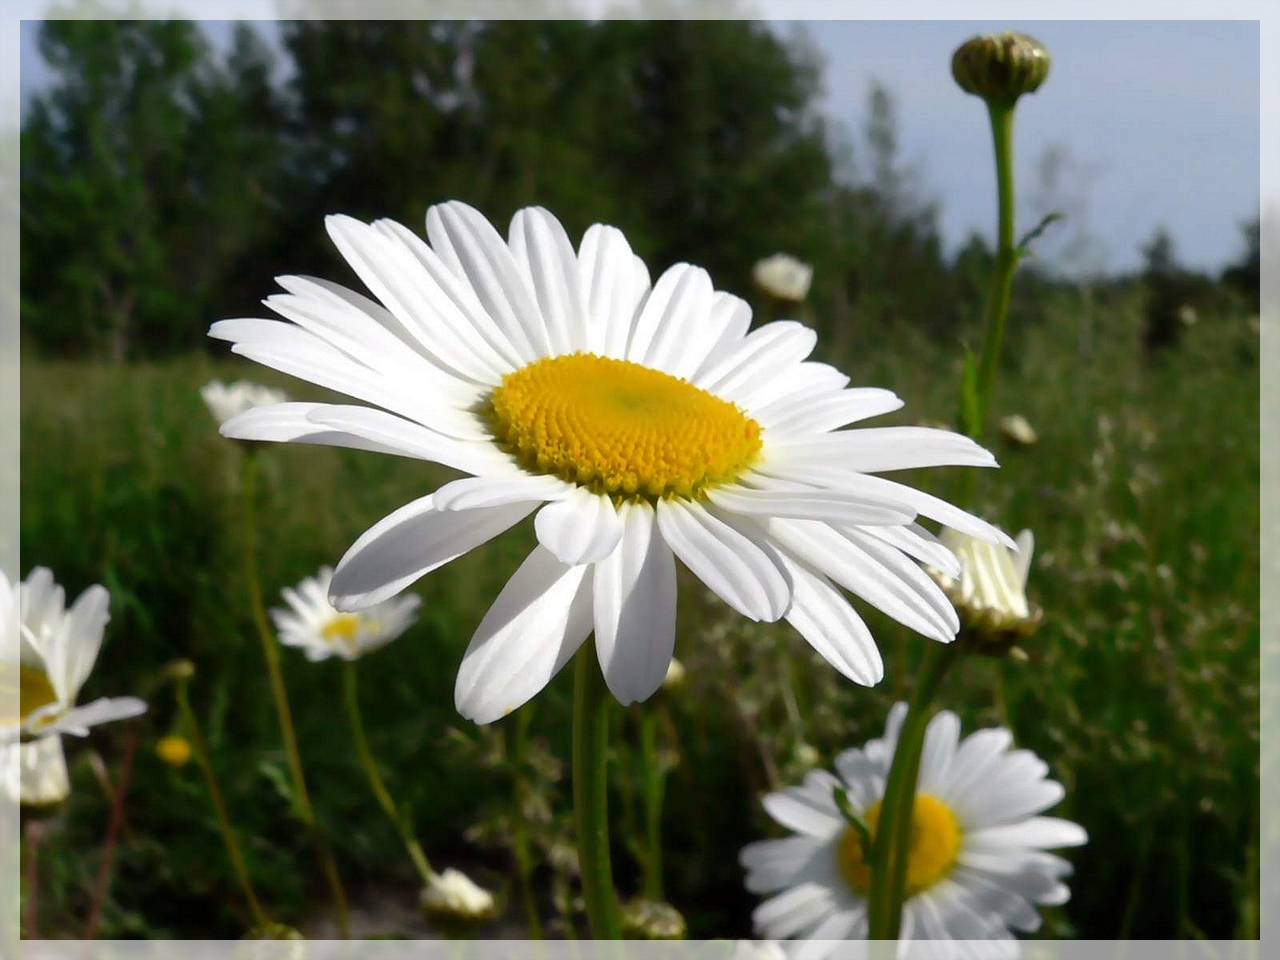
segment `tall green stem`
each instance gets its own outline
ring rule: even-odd
[[[607,804],[608,718],[609,694],[597,661],[593,644],[587,642],[576,656],[573,734],[573,790],[579,859],[583,893],[592,939],[621,939],[620,918],[612,881]]]
[[[998,196],[998,241],[996,257],[987,298],[985,332],[977,382],[980,418],[972,427],[976,432],[975,439],[980,439],[985,427],[994,391],[1000,353],[1005,335],[1014,274],[1018,260],[1018,252],[1015,246],[1015,208],[1013,150],[1012,144],[1014,111],[1013,104],[988,103],[995,155]]]
[[[228,814],[227,808],[212,766],[207,745],[198,722],[190,704],[185,679],[176,682],[176,698],[183,723],[190,737],[194,756],[203,778],[223,841],[234,872],[247,902],[255,927],[264,929],[269,923],[254,888],[237,839]]]
[[[872,857],[873,865],[868,909],[869,917],[869,940],[890,940],[898,937],[910,846],[919,763],[932,702],[943,677],[956,658],[955,644],[930,646],[916,688],[900,730],[881,804]]]
[[[249,449],[243,459],[242,492],[244,504],[244,561],[251,611],[260,640],[293,787],[293,798],[295,811],[310,833],[322,871],[330,888],[339,936],[345,940],[349,934],[348,906],[345,893],[334,861],[319,827],[307,789],[276,641],[268,621],[258,573],[256,539],[256,494],[258,459],[256,451]]]
[[[365,734],[359,703],[358,674],[355,661],[344,661],[343,666],[344,701],[359,761],[377,801],[394,825],[424,885],[429,885],[436,876],[421,846],[403,817],[378,770]]]
[[[644,706],[641,721],[641,760],[642,764],[645,834],[644,876],[643,885],[645,897],[656,902],[664,900],[661,840],[661,826],[665,776],[658,753],[657,744],[657,730],[659,718],[655,706]]]

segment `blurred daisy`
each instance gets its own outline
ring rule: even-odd
[[[765,292],[779,299],[796,302],[803,301],[807,295],[811,284],[813,273],[813,267],[787,254],[779,253],[755,263],[753,270],[753,281]]]
[[[18,616],[4,615],[5,628],[0,639],[0,680],[11,692],[16,688],[19,713],[0,720],[0,741],[5,742],[64,734],[86,736],[90,726],[138,715],[147,710],[144,702],[134,697],[103,698],[79,707],[75,701],[97,658],[108,618],[109,593],[100,585],[90,586],[67,611],[64,595],[48,569],[37,566],[17,590]],[[0,606],[14,606],[13,590],[1,573],[3,588]],[[52,763],[52,749],[43,758]]]
[[[965,635],[971,638],[976,651],[996,655],[1005,653],[1020,640],[1033,634],[1042,620],[1042,611],[1032,606],[1026,597],[1026,586],[1034,551],[1034,538],[1031,530],[1023,530],[1016,537],[1016,550],[945,530],[940,539],[955,555],[961,565],[958,577],[936,570],[932,573],[957,608]]]
[[[471,207],[451,201],[427,211],[427,243],[399,223],[330,217],[326,225],[337,247],[382,303],[324,280],[280,277],[286,292],[265,301],[286,320],[238,319],[215,323],[210,335],[231,342],[234,352],[357,399],[363,404],[289,403],[247,411],[222,426],[228,438],[342,445],[436,462],[470,474],[400,508],[362,535],[339,562],[328,593],[336,608],[349,612],[375,605],[536,512],[537,546],[500,593],[465,653],[454,693],[459,712],[480,724],[499,719],[538,693],[592,633],[607,686],[624,705],[650,697],[664,681],[674,646],[677,558],[732,608],[756,622],[787,619],[835,667],[859,683],[877,683],[883,667],[871,634],[838,588],[846,588],[925,636],[948,643],[960,626],[950,602],[914,559],[954,568],[954,557],[913,521],[918,513],[976,536],[1001,538],[993,528],[950,504],[875,473],[939,465],[995,466],[992,455],[962,435],[918,428],[838,429],[902,406],[889,390],[852,387],[837,369],[808,359],[816,333],[792,320],[769,323],[749,333],[750,309],[739,297],[716,291],[704,269],[677,263],[654,282],[617,229],[591,226],[576,252],[558,221],[539,207],[517,212],[507,242]]]
[[[282,391],[244,380],[228,383],[217,381],[210,381],[201,388],[200,393],[215,420],[221,424],[233,417],[250,409],[282,403],[287,400],[287,395]]]
[[[434,919],[478,923],[490,920],[497,916],[498,910],[494,895],[477,884],[461,871],[454,868],[449,868],[433,876],[430,883],[420,892],[420,903],[425,913]]]
[[[281,591],[289,609],[274,608],[270,612],[283,645],[303,648],[309,661],[320,661],[335,655],[345,660],[354,660],[385,645],[400,636],[416,621],[421,598],[411,594],[387,600],[356,612],[339,612],[328,601],[328,592],[333,573],[332,567],[325,566],[313,577],[306,578],[295,587]]]
[[[1017,446],[1025,447],[1035,445],[1038,441],[1038,434],[1026,417],[1020,414],[1012,414],[1001,418],[999,424],[1000,433],[1007,441]]]
[[[1012,931],[1035,931],[1042,922],[1036,906],[1060,905],[1070,898],[1063,879],[1072,872],[1069,862],[1045,851],[1085,843],[1085,830],[1070,821],[1038,815],[1063,799],[1063,787],[1047,777],[1047,765],[1027,750],[1010,750],[1011,734],[1003,728],[985,729],[959,740],[959,721],[953,713],[942,711],[929,722],[922,753],[902,916],[902,954],[909,954],[911,940],[1002,940],[1013,953]],[[753,912],[757,930],[770,938],[800,938],[806,941],[791,955],[798,960],[815,960],[831,954],[835,941],[865,939],[868,932],[867,903],[871,877],[858,831],[843,819],[833,795],[839,786],[874,834],[885,782],[907,706],[900,703],[891,710],[884,737],[843,753],[835,761],[837,776],[821,770],[811,772],[801,786],[766,796],[765,810],[795,836],[749,844],[741,854],[750,892],[776,894]]]

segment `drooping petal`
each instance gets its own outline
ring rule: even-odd
[[[826,578],[783,552],[793,586],[792,602],[785,618],[825,660],[851,680],[865,686],[873,686],[883,678],[883,662],[873,637],[862,619],[834,585]]]
[[[582,487],[572,487],[564,496],[542,508],[535,519],[535,529],[539,542],[562,562],[570,564],[593,563],[604,559],[614,551],[623,535],[623,525],[609,497],[596,494]]]

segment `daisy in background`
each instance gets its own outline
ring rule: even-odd
[[[282,403],[287,400],[287,396],[283,391],[271,388],[245,380],[241,380],[230,383],[211,381],[201,387],[200,393],[214,419],[220,425],[233,417],[250,409]]]
[[[0,724],[0,749],[3,753],[3,785],[6,798],[30,804],[53,804],[65,798],[70,790],[61,735],[85,736],[91,726],[139,715],[147,709],[144,702],[134,697],[104,698],[77,707],[76,699],[97,658],[108,617],[109,596],[104,588],[96,584],[80,595],[69,611],[65,607],[65,594],[48,569],[37,566],[15,592],[4,573],[0,573],[0,681],[17,709],[17,716],[6,716]]]
[[[766,293],[778,299],[797,303],[804,300],[808,294],[813,275],[813,267],[787,254],[778,253],[772,256],[757,262],[753,268],[752,277],[757,286]]]
[[[1017,536],[1014,549],[973,538],[949,530],[943,532],[941,539],[957,558],[960,568],[958,575],[934,569],[930,571],[955,605],[962,623],[962,634],[970,650],[986,655],[999,656],[1016,651],[1018,643],[1034,634],[1043,619],[1043,610],[1031,604],[1026,595],[1026,587],[1034,552],[1034,538],[1031,530],[1023,530]]]
[[[282,644],[303,649],[309,661],[317,662],[335,655],[344,660],[353,660],[385,645],[400,636],[416,621],[421,598],[411,594],[387,600],[357,612],[340,612],[329,603],[328,592],[333,573],[332,567],[325,566],[313,577],[307,577],[294,588],[285,588],[282,593],[288,609],[273,608],[270,612]]]
[[[286,275],[267,305],[283,318],[219,321],[209,332],[242,356],[356,399],[358,404],[295,402],[248,410],[222,425],[223,435],[241,440],[320,443],[438,462],[469,475],[401,507],[362,535],[339,562],[328,595],[339,611],[366,610],[535,513],[536,547],[504,587],[472,638],[456,680],[455,701],[462,715],[480,724],[496,721],[537,694],[594,631],[597,656],[610,691],[624,705],[649,698],[663,683],[674,648],[677,558],[733,609],[755,621],[787,620],[836,668],[858,683],[873,684],[883,677],[881,658],[869,631],[841,591],[847,589],[928,638],[949,643],[960,624],[943,591],[915,561],[958,573],[953,555],[914,520],[921,515],[977,537],[1003,540],[994,527],[937,498],[875,473],[944,465],[995,466],[992,455],[963,435],[913,427],[841,429],[902,406],[889,390],[849,387],[849,377],[809,358],[817,334],[797,322],[779,320],[750,332],[751,308],[737,296],[715,290],[706,271],[681,262],[654,281],[617,228],[593,225],[575,249],[559,221],[540,207],[518,211],[506,240],[472,207],[453,201],[428,210],[426,241],[399,223],[332,216],[325,222],[333,242],[379,301],[324,280]]]
[[[954,955],[946,950],[910,941],[1004,940],[999,956],[1016,954],[1012,931],[1034,932],[1042,922],[1036,907],[1065,904],[1070,892],[1062,880],[1071,873],[1070,863],[1046,850],[1084,844],[1086,832],[1071,821],[1038,815],[1058,803],[1065,794],[1060,784],[1047,778],[1048,766],[1028,750],[1010,750],[1012,735],[1003,728],[984,729],[959,740],[959,721],[953,713],[943,710],[930,721],[925,738],[915,801],[900,942],[903,955]],[[874,834],[883,790],[907,707],[900,702],[890,712],[884,737],[843,753],[835,760],[835,775],[821,769],[809,773],[803,785],[766,796],[763,805],[772,818],[795,834],[789,838],[751,843],[741,852],[749,892],[774,895],[754,911],[756,929],[767,937],[804,939],[791,954],[797,960],[820,960],[836,950],[836,941],[865,939],[868,932],[867,904],[871,877],[859,831],[840,813],[834,791],[844,789],[850,806]]]

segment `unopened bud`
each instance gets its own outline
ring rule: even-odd
[[[453,868],[449,868],[433,876],[430,882],[420,893],[420,905],[425,915],[444,931],[452,933],[467,933],[476,926],[495,918],[499,912],[496,901],[492,893],[475,883],[463,872]]]
[[[183,658],[172,661],[164,669],[163,675],[166,680],[182,682],[191,680],[195,674],[195,665],[188,659]]]
[[[1048,51],[1040,42],[1024,34],[1011,31],[973,37],[957,48],[952,59],[952,75],[963,90],[996,105],[1012,105],[1022,94],[1034,92],[1041,86],[1048,74],[1051,60]]]
[[[674,907],[664,902],[635,897],[623,906],[621,918],[623,936],[627,939],[650,940],[684,940],[688,929],[684,918]]]

